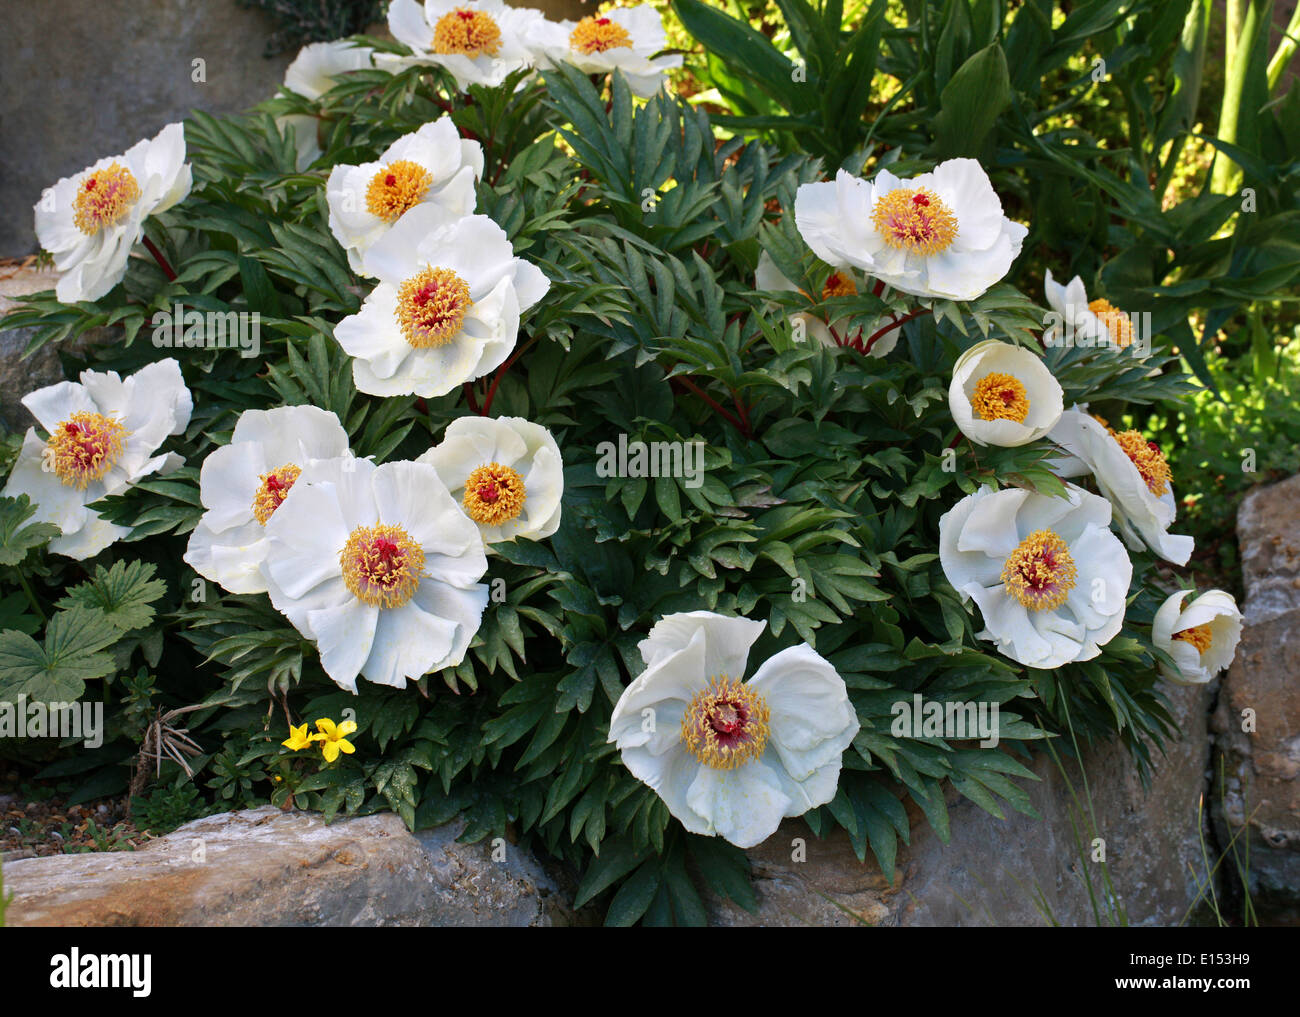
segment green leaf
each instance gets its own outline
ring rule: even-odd
[[[114,664],[110,654],[99,652],[117,640],[119,631],[99,610],[78,605],[56,614],[48,624],[43,645],[24,633],[10,630],[0,633],[0,700],[13,701],[24,694],[31,701],[74,701],[83,694],[86,681],[101,678],[113,672]]]
[[[985,140],[997,119],[1011,101],[1010,81],[1006,57],[1000,45],[995,42],[974,54],[958,69],[941,93],[939,111],[934,121],[934,154],[942,159],[964,156],[976,157],[980,154]]]
[[[139,561],[128,564],[118,561],[109,570],[97,564],[93,579],[69,589],[68,594],[55,605],[64,611],[78,605],[99,609],[114,627],[123,632],[148,627],[155,615],[155,609],[151,604],[166,593],[166,584],[161,580],[152,578],[157,570],[153,564]]]
[[[61,528],[51,523],[37,523],[23,524],[36,513],[38,506],[34,505],[25,493],[16,498],[0,497],[0,565],[17,565],[24,559],[28,551],[44,544],[61,534]]]
[[[641,865],[634,875],[621,885],[611,903],[606,915],[605,924],[612,927],[628,927],[633,925],[646,913],[660,887],[661,879],[660,866],[657,859],[649,859]]]

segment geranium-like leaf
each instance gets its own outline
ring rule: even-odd
[[[15,701],[22,695],[33,701],[75,701],[83,693],[86,681],[104,677],[115,670],[111,654],[100,652],[118,638],[118,630],[98,609],[75,606],[55,615],[47,626],[43,645],[24,633],[13,630],[0,633],[0,701]]]
[[[37,510],[37,506],[33,504],[25,493],[16,498],[0,497],[0,565],[16,565],[22,561],[30,549],[44,544],[61,534],[60,527],[50,523],[26,523]]]
[[[117,562],[109,569],[96,565],[94,578],[72,587],[56,606],[64,611],[78,605],[99,609],[113,626],[121,632],[147,627],[154,618],[155,610],[151,604],[166,593],[166,584],[161,580],[152,578],[156,571],[154,564],[136,561],[131,563]]]

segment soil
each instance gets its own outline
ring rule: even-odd
[[[40,785],[21,778],[19,774],[0,768],[0,861],[60,854],[110,850],[130,850],[150,839],[150,835],[138,829],[125,815],[126,797],[68,805],[66,797],[47,785]]]

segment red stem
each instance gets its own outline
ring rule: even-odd
[[[748,437],[747,430],[741,422],[687,377],[679,375],[675,379],[705,402],[734,427]]]
[[[478,403],[477,396],[474,390],[472,382],[465,382],[463,388],[464,394],[468,405],[474,414],[481,414]]]
[[[932,308],[921,308],[898,319],[878,330],[869,337],[861,349],[865,353],[869,353],[875,342],[881,337],[891,331],[918,317],[933,313]]]
[[[167,277],[169,281],[175,281],[177,277],[175,272],[166,259],[147,235],[143,235],[142,240],[144,245],[162,269]]]
[[[752,438],[752,429],[748,415],[748,411],[739,397],[738,393],[733,392],[732,396],[734,404],[741,421],[743,433],[747,440]]]
[[[532,336],[522,346],[518,347],[505,363],[496,371],[485,399],[480,415],[486,416],[489,412],[500,382],[510,368],[522,354],[526,350],[536,342],[537,336]]]

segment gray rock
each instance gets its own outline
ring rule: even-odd
[[[801,821],[788,821],[774,836],[750,852],[759,900],[757,915],[712,896],[705,901],[712,921],[724,925],[1039,926],[1108,924],[1119,919],[1133,925],[1178,925],[1198,897],[1195,872],[1201,872],[1198,809],[1208,759],[1207,690],[1175,688],[1169,694],[1184,735],[1157,764],[1149,789],[1143,789],[1132,762],[1121,748],[1111,743],[1083,755],[1096,825],[1091,824],[1078,767],[1067,761],[1068,781],[1047,755],[1039,754],[1029,767],[1042,779],[1027,788],[1041,821],[1009,811],[1001,821],[954,794],[948,797],[952,842],[943,844],[918,813],[912,815],[910,846],[900,847],[892,886],[874,864],[859,864],[844,832],[818,840]],[[1089,877],[1099,901],[1105,901],[1103,865],[1092,861],[1094,837],[1102,838],[1116,907],[1093,912],[1086,881]],[[792,860],[795,838],[805,840],[806,861]],[[1075,838],[1076,825],[1084,845],[1082,859]]]
[[[32,211],[44,188],[105,156],[120,153],[196,108],[212,113],[235,113],[274,94],[293,53],[267,60],[262,47],[275,25],[260,11],[241,8],[232,0],[44,0],[39,3],[6,3],[4,32],[0,33],[0,66],[5,70],[0,115],[0,252],[21,253],[37,250]],[[194,81],[199,66],[206,80]]]
[[[121,333],[119,329],[93,328],[72,342],[56,345],[47,344],[28,357],[23,355],[34,329],[23,328],[0,331],[0,421],[11,430],[21,431],[37,422],[21,402],[22,397],[32,391],[65,380],[65,375],[59,359],[59,350],[76,354],[83,353],[88,344],[110,341]],[[16,298],[54,288],[59,274],[51,269],[14,266],[0,266],[0,317],[14,309]]]
[[[462,822],[411,835],[396,815],[384,814],[325,823],[319,815],[266,807],[196,820],[134,852],[80,854],[18,860],[5,866],[5,886],[16,894],[6,916],[9,925],[122,926],[546,926],[571,924],[577,917],[566,905],[571,896],[527,853],[505,842],[492,843],[456,844]]]
[[[1226,787],[1220,795],[1216,766],[1212,799],[1220,843],[1226,844],[1246,827],[1250,833],[1237,843],[1240,850],[1249,842],[1249,874],[1251,895],[1263,921],[1300,925],[1300,683],[1296,677],[1300,672],[1300,476],[1253,492],[1242,502],[1237,524],[1245,590],[1243,635],[1236,658],[1223,681],[1213,723]]]

